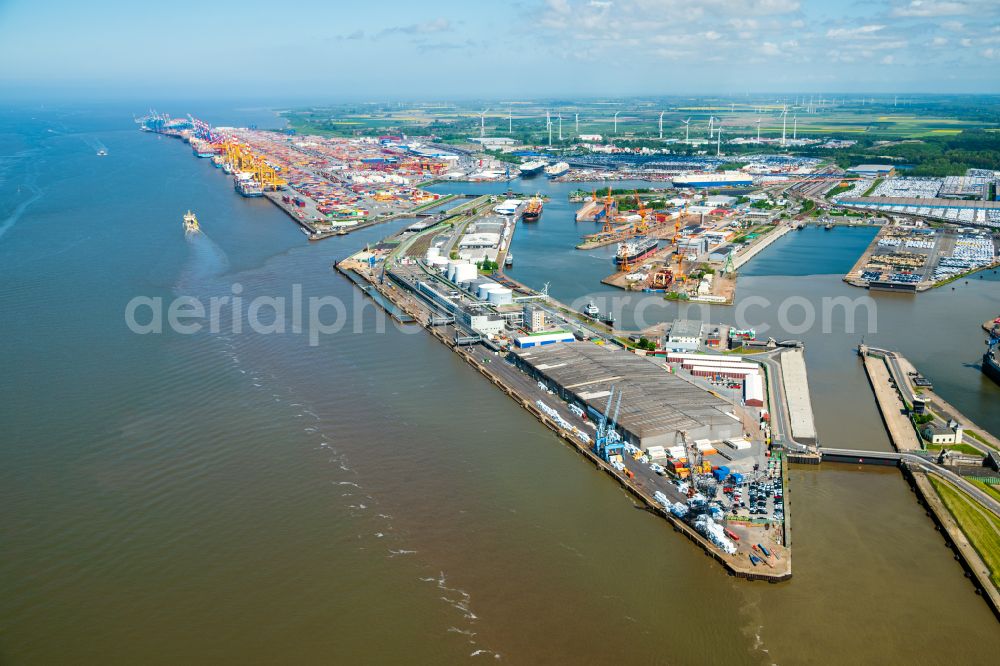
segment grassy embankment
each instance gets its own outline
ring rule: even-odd
[[[952,516],[990,571],[991,579],[994,585],[1000,588],[1000,519],[981,506],[973,499],[947,482],[933,475],[928,475],[929,480]]]

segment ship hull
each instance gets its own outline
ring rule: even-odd
[[[747,187],[752,186],[753,181],[734,180],[706,181],[693,180],[689,181],[673,180],[672,185],[679,188],[699,188],[722,187]]]
[[[655,243],[647,248],[632,255],[625,257],[616,257],[615,260],[616,265],[621,266],[627,263],[632,264],[636,262],[641,261],[656,252],[658,247]]]
[[[525,222],[537,222],[541,215],[541,211],[533,212],[525,211],[522,215],[522,220]]]
[[[1000,363],[987,353],[983,357],[981,366],[982,372],[995,382],[1000,385]]]

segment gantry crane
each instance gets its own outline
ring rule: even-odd
[[[641,218],[634,227],[635,232],[641,234],[646,233],[649,228],[647,217],[650,211],[645,207],[637,190],[634,191],[634,196],[637,206],[637,211]]]
[[[614,231],[612,224],[613,211],[616,207],[616,202],[612,195],[612,189],[610,185],[608,188],[608,194],[603,198],[604,208],[604,221],[602,229],[602,233],[613,233]]]
[[[278,170],[263,158],[255,153],[246,145],[227,137],[222,143],[224,159],[234,173],[244,172],[253,174],[254,179],[264,191],[277,190],[288,184],[278,173]]]
[[[600,418],[595,438],[594,452],[605,461],[609,463],[612,456],[620,453],[624,448],[624,444],[615,429],[617,423],[621,402],[622,392],[618,389],[614,412],[611,416],[611,406],[616,392],[615,387],[611,387],[606,407]]]

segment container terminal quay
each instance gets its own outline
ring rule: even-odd
[[[440,220],[419,222],[338,263],[335,267],[402,323],[420,325],[630,493],[640,503],[706,551],[733,576],[778,582],[792,575],[792,529],[788,465],[830,462],[900,466],[917,491],[932,480],[955,487],[979,500],[990,498],[957,470],[987,472],[1000,461],[993,436],[979,429],[982,457],[964,456],[948,445],[932,445],[955,435],[956,423],[973,424],[942,400],[911,401],[899,422],[910,422],[909,432],[886,416],[886,426],[896,450],[886,453],[823,447],[814,423],[802,343],[795,341],[757,340],[753,331],[680,320],[639,332],[619,331],[590,305],[580,312],[503,274],[517,216],[505,217],[495,210],[507,203],[484,195],[464,204],[460,213],[443,212]],[[892,415],[881,376],[870,370],[874,397],[884,414]],[[977,570],[972,551],[949,539],[970,573]],[[974,576],[977,586],[998,613],[988,577]],[[923,379],[908,365],[899,365],[913,374],[895,378],[898,386]],[[863,348],[862,359],[894,357],[891,353]],[[927,495],[919,495],[930,512],[938,506]],[[918,408],[937,416],[913,419]],[[1000,511],[995,500],[986,508]]]

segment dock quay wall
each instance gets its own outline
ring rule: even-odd
[[[992,583],[988,574],[983,573],[985,566],[937,494],[930,482],[926,472],[913,470],[905,463],[900,466],[904,476],[916,495],[918,501],[925,509],[926,513],[933,521],[937,530],[942,533],[946,545],[952,549],[956,559],[964,569],[966,577],[973,581],[977,594],[983,597],[999,622],[1000,620],[1000,593]]]
[[[782,237],[793,228],[787,225],[775,229],[750,247],[738,256],[734,258],[733,263],[734,269],[738,269],[749,261],[775,241]]]
[[[573,433],[562,428],[536,407],[534,401],[524,396],[517,390],[491,371],[437,327],[422,323],[427,332],[447,346],[492,383],[540,421],[566,444],[580,453],[600,470],[611,476],[624,489],[645,506],[646,510],[663,518],[677,531],[702,548],[705,554],[713,558],[733,576],[749,580],[762,580],[774,583],[791,579],[791,552],[786,553],[787,562],[786,571],[772,573],[738,562],[721,552],[710,542],[686,523],[677,518],[653,499],[652,495],[622,475],[575,437]],[[419,313],[412,312],[391,293],[373,285],[388,301],[420,322]],[[350,268],[337,265],[337,270],[357,284],[356,280],[346,274],[350,271],[366,282],[366,277]],[[376,300],[377,305],[384,306]]]

